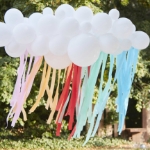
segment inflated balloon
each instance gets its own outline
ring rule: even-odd
[[[53,15],[53,10],[49,7],[47,7],[43,9],[43,15]]]
[[[0,47],[6,46],[11,40],[12,38],[12,33],[10,29],[9,30],[9,26],[8,26],[4,23],[0,22]]]
[[[32,41],[36,38],[36,34],[35,31],[33,27],[25,23],[21,23],[19,24],[15,27],[13,31],[13,35],[16,41],[21,44],[28,44],[32,42],[34,42]]]
[[[105,34],[101,36],[100,36],[99,40],[100,46],[102,51],[106,53],[111,54],[115,53],[118,49],[119,45],[119,42],[117,38],[112,35],[111,33],[106,33],[108,34]]]
[[[38,22],[43,15],[40,13],[37,12],[32,14],[29,16],[29,22],[35,27],[36,27]]]
[[[13,39],[6,47],[5,45],[5,50],[8,55],[12,57],[20,57],[21,56],[25,53],[27,45],[23,45],[18,43]]]
[[[70,39],[68,37],[60,35],[57,36],[56,36],[51,40],[50,40],[49,44],[49,48],[52,54],[53,53],[55,55],[59,55],[57,56],[61,55],[65,55],[63,54],[67,53],[67,50],[69,42]]]
[[[40,56],[47,54],[50,50],[49,49],[48,43],[49,45],[49,40],[48,36],[44,35],[41,35],[37,37],[34,41],[31,46],[31,51],[37,55]]]
[[[112,21],[109,15],[105,13],[98,13],[93,17],[92,21],[92,25],[94,29],[93,31],[95,31],[99,34],[103,34],[107,33],[110,29],[112,25]]]
[[[61,23],[59,27],[59,30],[60,34],[64,35],[65,36],[72,37],[78,34],[79,32],[79,24],[77,20],[73,18],[68,17],[64,19]]]
[[[85,6],[81,6],[83,7],[79,7],[76,11],[75,14],[75,18],[80,22],[87,21],[91,21],[93,16],[93,13],[91,9]]]
[[[82,34],[80,35],[79,35],[71,39],[68,47],[68,54],[71,61],[75,64],[82,67],[86,67],[91,65],[92,64],[98,59],[100,51],[100,48],[98,40],[93,36],[89,34]]]
[[[16,26],[18,24],[23,22],[24,20],[23,14],[22,14],[20,10],[13,8],[11,9],[10,9],[5,13],[4,17],[5,23],[11,26],[12,27]]]
[[[129,19],[125,18],[119,18],[113,25],[112,29],[112,33],[118,38],[122,39],[126,39],[130,37],[133,32],[133,25],[131,21]]]
[[[109,11],[109,15],[113,21],[114,21],[118,19],[120,15],[119,11],[116,9],[112,9]]]
[[[71,64],[71,60],[69,59],[68,54],[60,55],[62,56],[57,56],[53,54],[50,52],[44,56],[45,60],[47,63],[48,64],[53,68],[56,69],[63,69],[67,67]]]
[[[55,12],[55,15],[58,19],[62,19],[61,20],[67,17],[73,17],[75,12],[74,8],[71,6],[67,4],[63,4],[61,5],[57,8]]]
[[[49,35],[47,36],[51,35],[55,35],[57,32],[59,24],[59,22],[56,18],[56,17],[49,15],[44,15],[46,16],[42,16],[38,23],[37,28],[37,29],[39,32],[40,33],[44,35]]]
[[[119,42],[119,46],[122,50],[127,51],[131,48],[132,44],[130,40],[128,39],[120,39]]]
[[[147,48],[150,42],[150,38],[149,37],[145,32],[141,31],[135,31],[137,32],[133,33],[130,39],[133,47],[140,50]]]
[[[82,22],[80,25],[80,29],[83,33],[87,33],[91,31],[92,27],[92,24],[90,22],[86,21]]]

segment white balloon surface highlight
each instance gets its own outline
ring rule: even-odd
[[[67,53],[67,50],[69,42],[70,39],[68,37],[60,35],[59,35],[55,37],[51,40],[50,40],[49,44],[49,48],[52,54],[53,53],[55,55],[59,55],[57,56],[61,55],[65,55],[63,54]]]
[[[115,36],[118,38],[122,39],[126,39],[130,37],[133,32],[133,24],[132,23],[129,19],[125,18],[119,18],[116,22],[115,20],[115,24],[114,22],[112,29],[112,32],[114,35]]]
[[[53,10],[49,7],[47,7],[43,9],[43,15],[53,15]]]
[[[92,28],[92,24],[89,22],[85,21],[81,23],[80,26],[80,31],[84,33],[86,33],[90,32]]]
[[[100,36],[99,40],[100,46],[102,51],[109,54],[113,54],[119,50],[118,47],[119,49],[119,43],[118,39],[111,34],[112,33],[109,33],[105,34],[101,36]]]
[[[65,36],[72,37],[78,34],[79,32],[79,24],[77,20],[73,18],[67,17],[69,18],[64,19],[61,23],[59,27],[59,30],[60,34],[64,35]]]
[[[36,34],[35,31],[33,27],[25,23],[20,23],[22,24],[19,24],[15,27],[13,31],[13,35],[16,41],[21,44],[28,44],[32,42],[34,42],[32,41],[36,38]]]
[[[22,45],[18,43],[14,40],[12,40],[6,47],[5,45],[5,50],[8,55],[12,57],[19,57],[25,53],[26,49],[26,45]]]
[[[137,32],[133,33],[130,39],[133,47],[140,50],[144,49],[148,47],[150,43],[150,39],[148,35],[144,32],[140,31],[135,31]]]
[[[43,15],[40,13],[36,13],[38,12],[31,14],[29,17],[29,22],[35,27],[36,27],[38,22]]]
[[[63,69],[67,67],[72,63],[68,56],[68,54],[60,55],[62,56],[57,56],[53,54],[50,52],[44,56],[45,60],[49,66],[50,65],[52,68],[59,69]]]
[[[93,16],[93,13],[91,9],[85,6],[82,6],[78,8],[75,13],[75,18],[80,22],[87,21],[91,21]]]
[[[109,15],[113,21],[114,21],[118,19],[120,15],[119,11],[116,9],[112,9],[109,11]]]
[[[5,13],[4,18],[6,24],[11,26],[12,28],[18,24],[23,22],[24,20],[24,19],[23,15],[21,11],[15,8],[11,8],[13,9],[10,9]]]
[[[48,43],[49,45],[49,38],[47,36],[43,35],[39,36],[34,40],[34,41],[31,46],[31,53],[32,51],[34,55],[35,52],[36,55],[41,56],[45,55],[46,54],[50,51],[49,48]]]
[[[4,23],[0,22],[0,47],[6,46],[11,40],[12,38],[12,33],[8,26]]]
[[[48,35],[55,35],[57,32],[59,24],[58,19],[57,21],[56,17],[49,15],[44,15],[46,16],[42,16],[38,23],[37,28],[37,29],[40,34],[46,35],[50,36]]]
[[[112,25],[112,21],[109,15],[105,13],[98,13],[93,17],[92,21],[92,25],[94,29],[93,31],[94,31],[100,34],[104,34],[108,32],[110,29]]]
[[[68,47],[68,53],[69,57],[73,63],[77,65],[82,67],[89,66],[92,64],[98,59],[100,51],[100,48],[98,40],[93,36],[89,34],[81,34],[77,36],[71,39],[71,40]]]

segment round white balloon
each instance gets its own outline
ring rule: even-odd
[[[130,50],[130,49],[132,45],[131,41],[128,39],[120,39],[119,41],[119,45],[120,49],[124,50],[122,51],[126,51]]]
[[[59,22],[56,18],[56,17],[50,15],[46,15],[44,16],[39,20],[38,24],[37,29],[39,32],[40,33],[44,35],[55,35],[57,32],[59,24]]]
[[[113,21],[114,19],[114,21],[118,19],[120,15],[120,12],[116,9],[111,9],[109,12],[109,16],[110,16]]]
[[[108,33],[106,34],[105,34],[99,37],[99,41],[100,45],[102,51],[106,53],[111,54],[115,53],[118,49],[119,47],[119,43],[118,39],[111,34],[112,33]]]
[[[80,24],[80,29],[83,33],[87,33],[91,31],[92,27],[92,24],[89,22],[85,21]]]
[[[61,20],[67,17],[74,17],[74,15],[75,11],[73,7],[67,4],[63,4],[61,5],[57,8],[55,12],[55,16],[59,19],[61,19]]]
[[[19,24],[15,27],[13,31],[13,35],[16,41],[21,44],[28,44],[32,42],[34,42],[32,41],[36,38],[36,34],[35,31],[33,27],[25,23],[20,23],[22,24]]]
[[[32,53],[38,56],[42,56],[46,54],[50,51],[49,48],[48,43],[49,45],[49,38],[48,37],[44,35],[41,35],[37,37],[31,45],[31,52],[34,52]]]
[[[77,65],[82,67],[86,67],[91,65],[98,59],[100,51],[100,48],[98,40],[93,36],[89,34],[81,34],[71,39],[68,47],[68,53],[69,57],[73,63]]]
[[[49,48],[52,54],[53,53],[55,55],[63,55],[68,52],[67,51],[67,50],[69,42],[70,39],[68,37],[60,35],[59,35],[55,37],[51,40],[50,40],[49,44]]]
[[[25,20],[24,19],[23,15],[21,11],[15,8],[11,8],[13,9],[9,9],[5,14],[4,17],[5,23],[13,27],[20,23],[21,23]]]
[[[53,15],[53,10],[49,7],[47,7],[43,9],[43,15]]]
[[[133,47],[139,50],[145,49],[149,46],[150,40],[149,36],[144,32],[142,31],[137,31],[133,33],[130,39]]]
[[[85,6],[82,6],[78,8],[75,13],[75,18],[80,22],[87,21],[91,21],[93,16],[93,13],[91,9]]]
[[[67,17],[69,18],[64,19],[61,23],[59,27],[59,31],[61,35],[62,33],[62,35],[71,37],[77,35],[79,32],[79,24],[77,20],[73,18]]]
[[[70,65],[72,63],[70,59],[69,58],[67,53],[63,55],[59,56],[57,56],[53,54],[50,52],[44,56],[45,60],[49,66],[50,65],[52,68],[59,69],[64,69]]]
[[[126,39],[130,37],[133,31],[133,25],[131,21],[129,19],[125,18],[119,18],[118,20],[114,22],[112,29],[112,31],[113,35],[117,37],[118,38],[122,39]]]
[[[32,14],[29,16],[29,22],[35,27],[36,27],[38,22],[43,15],[40,13],[37,12]]]
[[[19,57],[25,53],[27,45],[23,45],[18,43],[14,40],[12,40],[6,47],[5,45],[5,50],[8,55],[12,57]]]
[[[103,34],[107,33],[110,29],[112,25],[112,21],[109,15],[105,13],[98,13],[93,17],[92,21],[92,25],[94,29],[92,30],[94,31],[98,34]]]
[[[4,23],[0,22],[0,47],[6,46],[11,40],[12,38],[12,33],[8,26]]]

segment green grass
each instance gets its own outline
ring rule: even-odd
[[[16,132],[8,130],[2,129],[0,133],[0,150],[35,150],[33,149],[40,150],[83,150],[89,150],[108,149],[106,148],[113,149],[117,148],[123,149],[124,144],[125,145],[127,145],[130,147],[134,144],[130,142],[125,140],[119,139],[109,138],[105,138],[95,137],[90,139],[86,146],[82,147],[82,145],[84,142],[85,138],[83,137],[82,137],[78,139],[72,139],[69,141],[67,140],[68,136],[54,137],[49,138],[45,137],[35,137],[33,138],[24,136],[24,133],[20,134],[17,134]]]

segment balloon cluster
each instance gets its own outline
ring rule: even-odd
[[[72,62],[77,65],[83,67],[89,66],[93,64],[98,59],[100,51],[110,54],[117,55],[124,51],[126,51],[133,47],[137,49],[144,49],[148,46],[150,41],[149,36],[145,33],[141,31],[136,31],[135,25],[129,19],[125,18],[119,18],[119,11],[115,9],[110,10],[108,14],[104,13],[100,13],[94,14],[91,9],[85,6],[80,7],[75,11],[73,7],[67,4],[63,4],[56,9],[55,14],[52,9],[48,7],[44,9],[42,13],[37,12],[30,15],[29,18],[24,17],[22,13],[18,9],[12,8],[7,11],[4,17],[5,23],[0,22],[0,46],[4,46],[7,54],[12,57],[19,57],[27,51],[30,55],[35,56],[43,56],[48,64],[52,67],[58,69],[62,69],[68,67]]]

